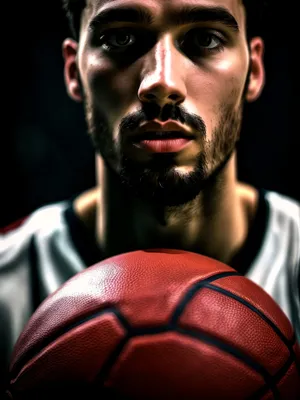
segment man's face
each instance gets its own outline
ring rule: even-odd
[[[171,205],[186,203],[196,197],[203,187],[222,170],[234,150],[240,131],[245,90],[250,64],[250,55],[245,33],[246,16],[241,0],[90,0],[83,14],[83,21],[77,55],[77,64],[84,100],[88,127],[97,151],[112,170],[121,177],[121,181],[145,199]]]

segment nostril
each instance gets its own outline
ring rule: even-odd
[[[149,94],[145,95],[145,98],[148,100],[152,100],[156,99],[156,96],[153,94]]]
[[[180,96],[176,94],[171,94],[173,95],[169,95],[168,98],[173,101],[178,101],[180,97]]]

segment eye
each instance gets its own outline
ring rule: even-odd
[[[100,37],[100,44],[104,51],[111,52],[121,52],[126,50],[132,46],[136,43],[136,36],[131,30],[127,29],[114,29],[103,33]]]
[[[199,47],[204,48],[210,49],[214,49],[220,46],[221,42],[219,38],[215,35],[211,33],[206,32],[196,32],[194,35],[194,44]]]
[[[194,29],[187,33],[181,41],[180,44],[185,50],[194,54],[195,55],[201,53],[207,53],[220,51],[224,49],[225,42],[225,38],[221,37],[221,33],[220,35],[205,29]]]

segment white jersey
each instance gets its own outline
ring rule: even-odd
[[[299,342],[300,344],[300,208],[298,203],[273,192],[267,192],[265,196],[269,206],[268,220],[266,229],[261,246],[246,274],[245,275],[264,289],[280,306],[292,323],[296,333]]]
[[[89,236],[81,222],[74,213],[71,202],[62,202],[40,208],[17,227],[0,236],[0,337],[2,344],[0,351],[0,377],[2,360],[7,363],[12,349],[18,337],[31,315],[43,300],[57,289],[67,280],[77,273],[101,260],[101,256],[93,239]],[[296,201],[277,193],[261,190],[257,214],[245,244],[238,258],[238,264],[243,267],[242,273],[255,282],[268,292],[279,305],[290,320],[300,342],[300,296],[299,287],[300,265],[300,206]]]

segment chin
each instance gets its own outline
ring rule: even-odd
[[[197,197],[203,185],[203,178],[199,172],[192,168],[184,166],[180,167],[176,166],[169,166],[163,169],[139,168],[135,167],[134,169],[128,168],[128,164],[121,172],[121,176],[122,184],[129,189],[129,194],[150,203],[162,206],[177,206],[185,204]]]
[[[192,166],[174,166],[173,170],[174,174],[176,174],[183,177],[186,175],[192,174],[194,172],[196,168]]]

